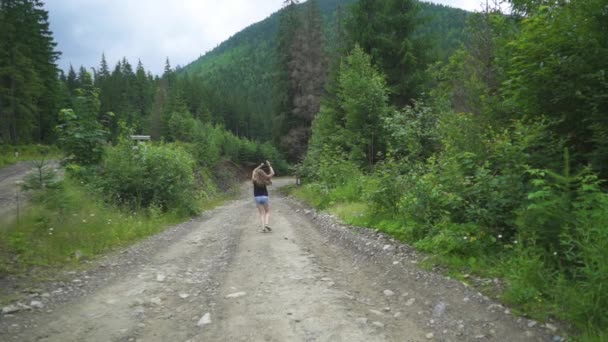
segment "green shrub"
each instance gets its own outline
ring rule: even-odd
[[[608,294],[606,290],[608,279],[608,194],[600,192],[598,180],[593,176],[587,176],[582,182],[578,199],[574,202],[572,215],[575,226],[569,231],[561,234],[560,239],[563,247],[565,263],[569,268],[560,276],[555,289],[555,298],[561,309],[562,317],[574,322],[582,329],[598,329],[608,327],[608,318],[605,313],[608,306]]]
[[[504,263],[504,270],[508,284],[507,290],[503,293],[503,297],[508,303],[515,304],[526,312],[535,315],[535,318],[543,319],[547,314],[547,303],[549,290],[554,282],[556,272],[546,266],[542,252],[539,252],[531,248],[517,247],[509,259]]]
[[[67,174],[65,180],[60,182],[54,187],[33,194],[30,204],[18,220],[10,223],[0,231],[0,270],[11,272],[19,272],[32,266],[55,266],[73,262],[77,263],[81,258],[89,258],[114,248],[161,231],[165,226],[176,223],[183,217],[172,214],[160,214],[158,207],[152,206],[145,210],[125,210],[105,202],[95,193]]]
[[[492,239],[484,235],[477,225],[473,223],[459,224],[447,222],[442,222],[433,228],[438,232],[435,234],[430,234],[425,238],[415,243],[414,246],[424,251],[442,255],[458,256],[465,257],[482,255],[483,251],[485,251],[487,242]]]
[[[164,210],[174,210],[195,213],[197,209],[194,191],[194,184],[193,171],[194,161],[190,155],[177,145],[165,144],[158,145],[144,144],[133,146],[129,143],[123,143],[116,147],[109,148],[103,164],[103,170],[100,176],[100,184],[106,197],[116,203],[126,204],[134,208],[142,207],[159,206]]]

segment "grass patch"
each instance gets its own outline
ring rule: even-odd
[[[162,212],[157,206],[139,210],[124,210],[104,202],[78,182],[68,177],[55,188],[33,195],[32,203],[19,219],[0,231],[0,273],[20,273],[32,267],[76,266],[84,259],[92,258],[115,248],[125,246],[141,239],[157,233],[169,226],[182,221],[187,217],[176,212]],[[200,203],[201,209],[206,210],[222,204],[230,195],[219,195],[204,199]]]
[[[361,226],[365,226],[369,224],[370,215],[368,206],[364,203],[358,202],[353,203],[339,203],[335,204],[327,209],[330,213],[340,218],[345,223],[350,225]]]
[[[6,272],[20,272],[34,266],[55,266],[76,263],[80,260],[93,257],[115,247],[126,245],[131,242],[158,232],[167,225],[178,222],[182,217],[172,214],[163,214],[156,207],[145,211],[124,211],[103,202],[72,180],[67,180],[60,183],[58,187],[35,195],[32,204],[20,218],[18,222],[14,222],[1,232],[2,235],[0,269]]]
[[[24,145],[20,146],[6,145],[0,145],[0,168],[12,165],[22,161],[26,161],[43,159],[59,159],[62,155],[61,151],[56,146],[36,145]]]

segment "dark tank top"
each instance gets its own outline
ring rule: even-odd
[[[259,185],[254,182],[253,181],[254,191],[254,195],[255,197],[262,196],[268,196],[268,192],[266,186],[267,185]]]

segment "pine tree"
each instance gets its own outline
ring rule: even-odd
[[[78,77],[72,65],[70,64],[67,77],[66,82],[67,87],[71,94],[74,94],[75,89],[79,88]]]
[[[417,16],[418,6],[414,0],[388,0],[384,1],[368,0],[361,0],[353,5],[347,24],[347,29],[351,46],[358,43],[363,50],[371,56],[373,61],[387,77],[387,81],[392,93],[392,102],[401,106],[409,103],[418,96],[420,86],[422,82],[422,72],[425,67],[426,60],[424,46],[421,41],[414,39],[413,35],[418,21]]]
[[[276,82],[277,87],[275,92],[277,101],[274,134],[274,139],[281,144],[289,159],[293,161],[300,160],[306,152],[312,121],[319,110],[320,102],[327,71],[327,61],[325,53],[324,35],[321,16],[316,1],[312,0],[305,5],[302,13],[294,1],[287,1],[280,20],[277,47],[278,72]]]
[[[48,15],[40,1],[36,0],[2,0],[0,6],[0,141],[16,144],[50,139],[58,97],[57,92],[58,72],[55,62],[58,56],[48,22]]]

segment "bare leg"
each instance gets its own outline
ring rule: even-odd
[[[265,225],[265,209],[263,205],[257,205],[262,226],[262,229]]]
[[[267,226],[269,225],[270,212],[270,208],[269,204],[265,204],[267,205],[264,205],[264,225]]]

